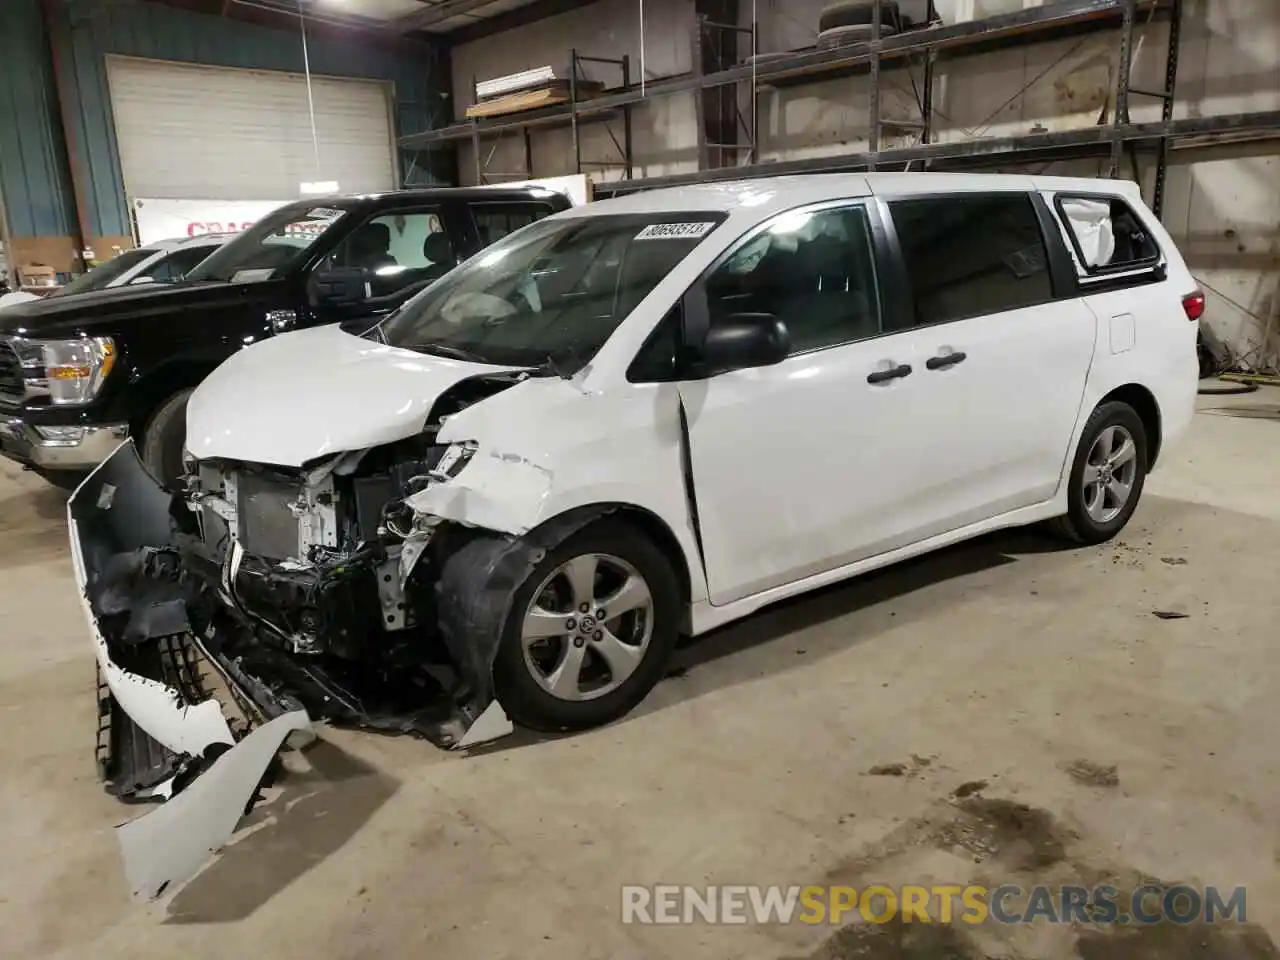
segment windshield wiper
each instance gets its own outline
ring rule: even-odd
[[[548,353],[541,363],[534,366],[530,372],[534,375],[541,375],[552,374],[562,379],[569,380],[582,368],[578,358],[579,350],[572,348],[566,348]]]
[[[437,342],[428,342],[418,344],[408,345],[407,349],[416,350],[468,362],[489,364],[489,360],[471,351],[448,344]]]

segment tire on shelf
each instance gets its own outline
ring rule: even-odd
[[[877,0],[837,0],[826,5],[820,13],[818,28],[820,33],[841,27],[871,25],[874,19],[874,11]],[[900,26],[900,12],[898,3],[893,0],[879,0],[882,8],[881,19],[882,27],[892,27],[896,29]]]
[[[870,41],[873,37],[873,28],[869,25],[850,25],[830,29],[819,34],[817,41],[818,48],[824,50]],[[882,24],[881,37],[887,37],[897,33],[894,29],[886,24]]]

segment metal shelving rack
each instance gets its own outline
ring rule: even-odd
[[[688,74],[650,81],[642,89],[631,82],[625,62],[623,86],[589,99],[578,99],[572,83],[567,106],[491,120],[457,124],[402,138],[404,148],[421,149],[471,139],[480,175],[482,141],[506,133],[567,124],[574,129],[576,172],[583,171],[579,125],[624,116],[627,134],[617,145],[625,171],[623,180],[595,183],[595,194],[603,196],[662,186],[782,174],[907,168],[954,169],[1089,157],[1110,158],[1110,174],[1118,176],[1124,152],[1154,151],[1157,163],[1153,201],[1158,213],[1164,199],[1166,174],[1172,147],[1178,140],[1273,135],[1280,130],[1280,110],[1174,120],[1175,91],[1182,20],[1182,0],[1061,0],[987,19],[883,35],[878,4],[870,41],[829,49],[807,50],[705,73],[701,68],[700,39],[707,29],[737,30],[741,27],[701,19],[694,34],[694,70]],[[634,180],[630,132],[630,109],[655,98],[751,83],[757,88],[814,82],[868,74],[869,137],[866,151],[803,160],[760,163],[755,135],[739,112],[738,121],[747,143],[709,143],[700,115],[698,125],[698,170],[683,174]],[[1084,129],[938,142],[934,138],[932,96],[934,70],[939,57],[976,55],[990,50],[1103,30],[1118,31],[1120,54],[1110,120]],[[1161,90],[1134,89],[1130,82],[1134,35],[1140,13],[1169,19],[1165,85]],[[881,107],[882,75],[887,69],[912,68],[922,56],[925,73],[918,124],[884,118]],[[1163,105],[1160,122],[1131,123],[1128,102],[1133,95],[1161,98]],[[916,144],[882,150],[882,131],[887,127],[919,130]],[[716,149],[722,165],[710,166],[710,147]],[[573,52],[571,76],[577,78],[580,57]]]
[[[583,66],[589,64],[616,68],[620,71],[622,90],[631,88],[631,61],[629,56],[610,58],[587,56],[574,49],[570,51],[568,70],[568,102],[564,107],[522,112],[515,123],[505,118],[487,121],[476,119],[448,128],[449,137],[438,137],[445,131],[437,130],[400,139],[402,144],[423,143],[428,146],[442,141],[464,139],[456,132],[465,128],[473,148],[476,182],[483,184],[494,178],[515,179],[532,179],[533,173],[531,130],[538,126],[544,129],[570,127],[572,134],[575,174],[589,167],[599,168],[622,167],[625,179],[632,178],[632,104],[625,104],[615,109],[597,111],[586,109],[592,100],[581,96],[583,82],[587,80]],[[484,138],[495,136],[500,140],[506,131],[522,134],[524,170],[519,172],[491,172],[482,155]],[[589,122],[603,123],[618,153],[618,159],[600,160],[583,160],[581,127]],[[622,122],[622,140],[614,134],[612,123],[620,117]],[[473,77],[473,101],[478,101],[475,81]]]

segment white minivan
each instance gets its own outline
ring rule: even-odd
[[[125,445],[80,490],[70,505],[73,550],[110,701],[175,753],[228,734],[211,709],[192,719],[205,690],[160,671],[149,648],[184,636],[264,718],[302,707],[313,718],[419,733],[444,746],[466,745],[510,728],[581,729],[628,713],[659,680],[678,636],[701,634],[784,598],[999,528],[1046,521],[1081,543],[1105,542],[1127,524],[1147,476],[1191,422],[1197,385],[1196,329],[1205,304],[1177,249],[1131,182],[1006,175],[854,174],[789,177],[645,192],[579,207],[527,226],[466,262],[361,336],[333,326],[276,337],[239,352],[200,385],[188,407],[188,494],[169,505]]]

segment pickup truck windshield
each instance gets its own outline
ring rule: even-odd
[[[323,235],[345,215],[345,210],[331,207],[290,204],[268,215],[221,247],[186,276],[187,281],[212,281],[246,283],[267,280],[282,276],[301,260]]]
[[[110,260],[96,266],[57,290],[52,296],[65,296],[104,289],[127,271],[156,254],[154,247],[124,251]]]
[[[669,272],[724,220],[723,213],[685,212],[677,214],[604,215],[544,220],[520,230],[467,261],[408,302],[380,326],[382,339],[389,345],[494,364],[529,366],[548,365],[557,371],[580,368],[601,347],[618,326]]]

